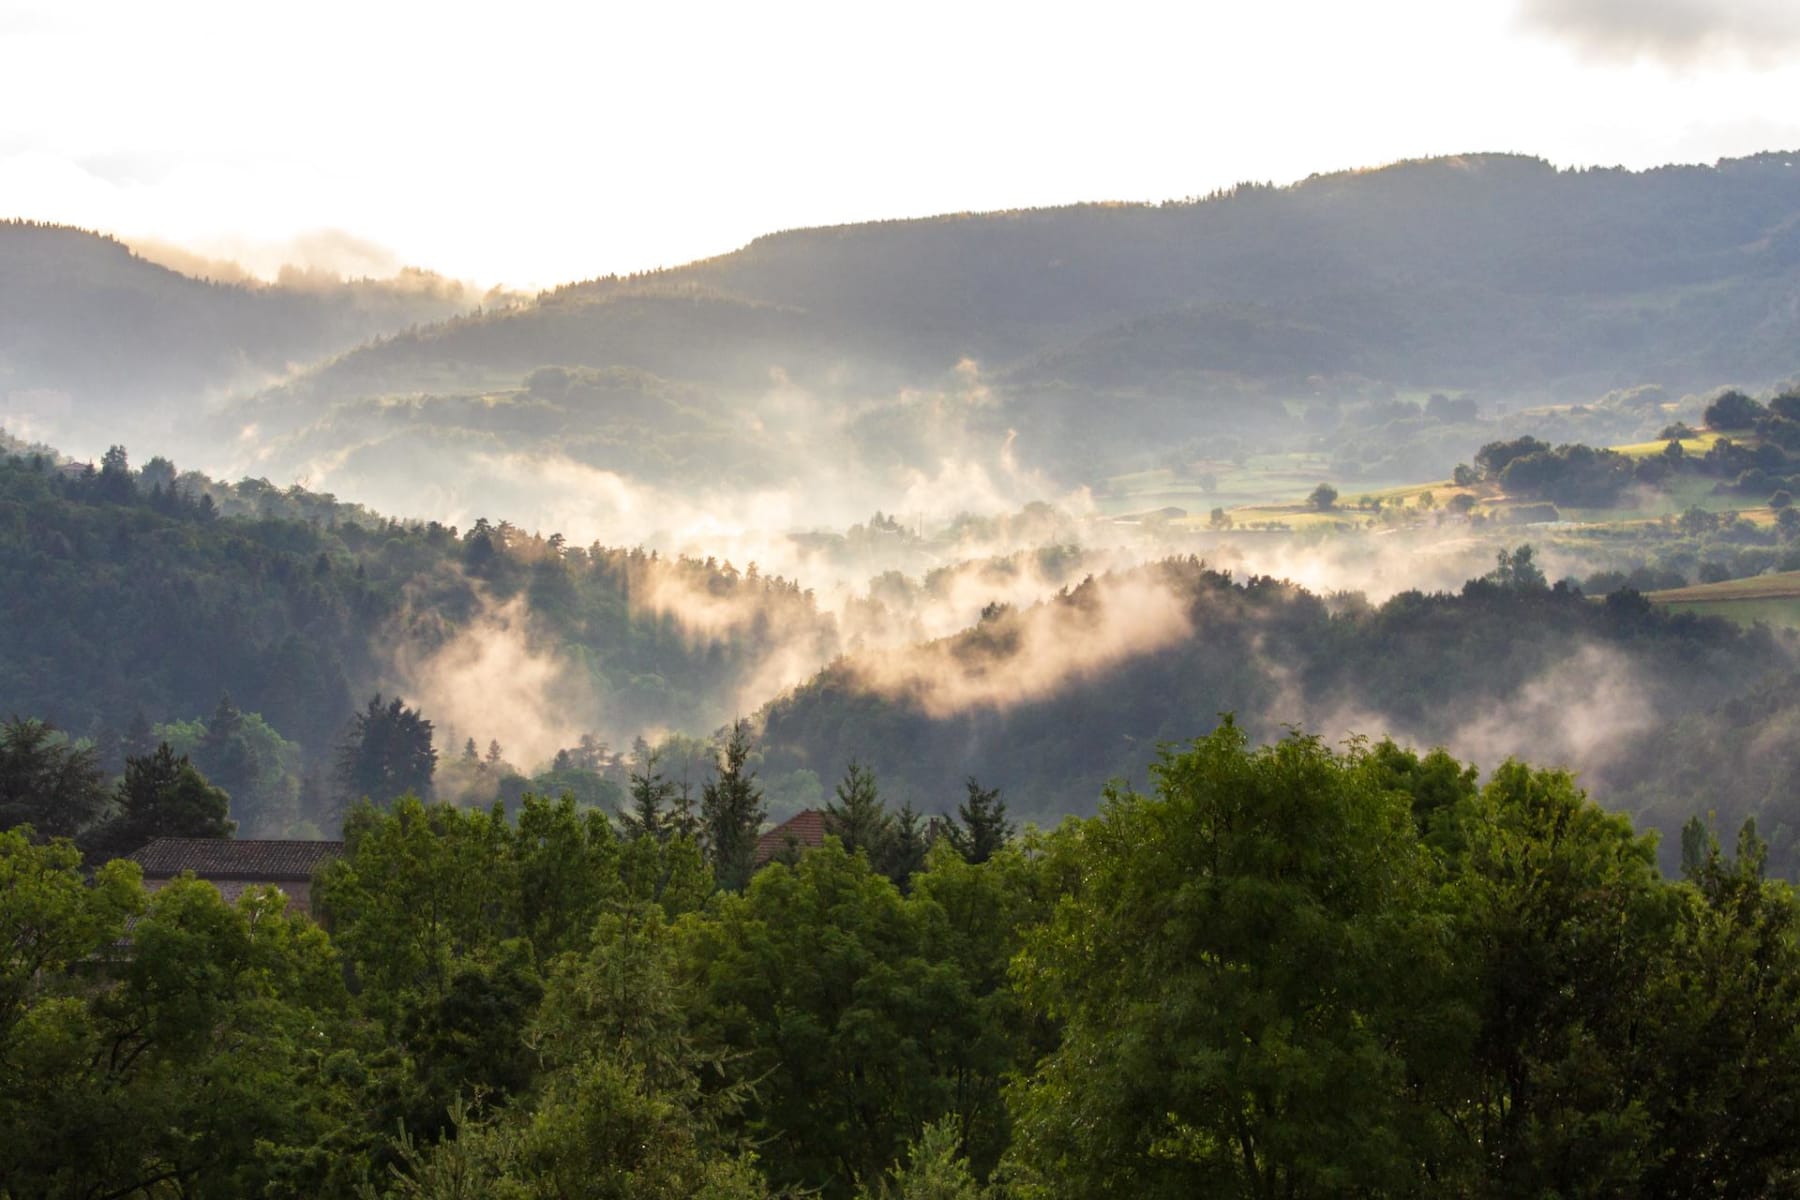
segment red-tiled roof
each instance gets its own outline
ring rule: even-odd
[[[201,879],[263,882],[287,880],[298,881],[309,880],[318,866],[344,855],[344,842],[240,839],[158,838],[128,857],[139,864],[146,879],[167,879],[189,870]]]
[[[754,863],[759,866],[781,855],[791,844],[800,849],[822,847],[826,831],[824,811],[807,808],[759,837],[755,850]]]

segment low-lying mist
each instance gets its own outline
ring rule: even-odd
[[[520,764],[540,765],[586,733],[617,745],[679,733],[706,737],[731,720],[759,713],[831,668],[846,685],[937,721],[996,718],[1078,692],[1099,678],[1212,635],[1187,602],[1147,565],[1173,558],[1197,560],[1242,580],[1284,580],[1309,590],[1332,612],[1354,614],[1407,592],[1453,592],[1493,568],[1496,550],[1535,535],[1438,511],[1397,525],[1348,510],[1339,529],[1211,528],[1183,513],[1125,514],[1019,457],[1021,407],[1000,402],[980,366],[966,360],[927,387],[881,388],[875,369],[793,372],[771,365],[757,393],[669,380],[640,369],[541,368],[510,384],[341,401],[283,428],[246,427],[232,451],[252,473],[285,474],[388,513],[469,529],[500,517],[535,572],[552,559],[583,570],[635,547],[623,599],[633,651],[603,664],[592,653],[593,623],[546,611],[535,589],[487,594],[474,614],[428,639],[401,640],[383,676],[460,736],[499,740]],[[1630,665],[1592,647],[1484,699],[1454,723],[1371,701],[1292,702],[1279,660],[1259,665],[1260,690],[1224,682],[1178,717],[1186,732],[1230,708],[1273,729],[1292,722],[1336,736],[1354,732],[1446,744],[1484,763],[1513,752],[1602,772],[1609,752],[1650,720]],[[1581,552],[1547,542],[1536,561],[1551,579],[1619,566],[1604,551]],[[1126,758],[1141,765],[1158,729]]]

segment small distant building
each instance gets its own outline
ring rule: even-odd
[[[274,886],[286,894],[293,910],[310,916],[310,885],[317,869],[345,854],[343,841],[266,840],[218,838],[158,838],[128,857],[140,865],[146,891],[154,891],[186,872],[213,885],[230,904],[252,885]]]
[[[825,814],[822,810],[806,809],[764,833],[758,838],[753,859],[754,865],[760,867],[772,861],[798,854],[802,851],[822,847],[826,833]]]

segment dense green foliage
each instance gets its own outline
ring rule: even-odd
[[[73,846],[0,833],[0,1195],[339,1197],[857,1197],[1243,1196],[1781,1195],[1800,1167],[1789,1120],[1800,1091],[1800,907],[1790,886],[1764,878],[1765,848],[1750,825],[1729,857],[1700,820],[1683,831],[1681,882],[1658,876],[1652,842],[1584,797],[1567,775],[1508,762],[1486,784],[1448,755],[1358,742],[1339,752],[1297,733],[1259,751],[1230,723],[1159,758],[1152,796],[1114,788],[1098,816],[1004,844],[978,864],[940,842],[905,892],[838,841],[758,871],[742,892],[716,888],[699,846],[685,836],[621,838],[603,815],[529,797],[515,817],[406,800],[351,815],[346,857],[324,868],[313,891],[325,927],[283,913],[280,894],[256,889],[229,907],[208,884],[180,880],[146,896],[124,860],[84,880]]]

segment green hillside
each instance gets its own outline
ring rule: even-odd
[[[1799,372],[1800,174],[1783,154],[1645,172],[1556,170],[1535,159],[1490,155],[1428,160],[1164,205],[1102,205],[903,221],[772,234],[730,255],[650,275],[575,283],[522,308],[429,326],[359,350],[222,415],[212,432],[220,444],[253,423],[264,468],[274,477],[318,477],[344,492],[373,480],[352,454],[370,438],[370,407],[397,398],[421,403],[414,429],[495,452],[600,461],[524,423],[467,420],[470,402],[510,405],[538,367],[642,370],[687,391],[694,408],[751,427],[808,406],[783,475],[812,460],[887,451],[899,431],[907,469],[925,469],[950,447],[971,443],[990,457],[1007,438],[1014,458],[1066,487],[1149,466],[1172,448],[1192,446],[1194,459],[1329,449],[1342,466],[1387,481],[1450,465],[1469,415],[1425,421],[1418,409],[1429,395],[1456,397],[1509,432],[1559,436],[1556,425],[1594,425],[1591,403],[1609,393],[1642,401],[1640,412],[1614,411],[1604,441],[1654,436],[1647,384],[1667,395],[1725,383],[1769,387]],[[921,420],[917,397],[948,397],[964,410],[949,429]],[[456,477],[463,465],[448,455],[433,468]],[[584,416],[605,425],[613,414],[597,403]]]

